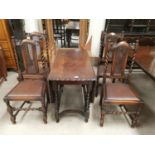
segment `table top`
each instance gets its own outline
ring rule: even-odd
[[[59,81],[95,81],[96,79],[95,75],[91,62],[90,58],[87,52],[86,51],[82,51],[79,49],[58,49],[55,59],[54,63],[51,65],[51,69],[50,73],[48,77],[48,80]]]
[[[135,61],[143,70],[149,74],[154,78],[155,78],[155,46],[140,46],[137,52],[136,56]]]

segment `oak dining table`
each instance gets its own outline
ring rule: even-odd
[[[78,49],[69,48],[65,48],[63,49],[58,49],[56,52],[56,56],[54,61],[52,65],[51,64],[51,69],[49,74],[48,79],[49,88],[51,93],[52,99],[55,105],[55,114],[56,122],[59,122],[60,117],[64,115],[66,113],[78,113],[84,116],[86,122],[88,122],[89,116],[89,111],[90,103],[93,102],[94,98],[95,82],[96,80],[95,73],[91,64],[91,61],[87,51],[82,50],[77,48]],[[83,109],[68,109],[60,112],[61,98],[63,91],[64,84],[65,85],[80,85],[82,89],[84,100],[84,105]],[[74,100],[73,103],[74,105]]]

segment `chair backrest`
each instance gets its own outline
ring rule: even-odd
[[[22,41],[21,45],[21,49],[24,66],[26,75],[27,74],[38,74],[39,72],[39,68],[37,58],[36,48],[35,43],[34,41],[29,39],[26,39]]]
[[[45,34],[38,32],[33,32],[29,34],[31,40],[32,39],[34,41],[35,41],[37,53],[37,56],[42,55],[44,51],[47,53],[47,47],[48,49],[47,45],[48,47],[47,43],[47,39],[45,35]]]
[[[30,39],[24,39],[21,43],[21,53],[23,61],[24,67],[24,71],[18,71],[20,72],[20,79],[18,80],[29,79],[45,79],[45,81],[48,74],[49,70],[48,63],[45,59],[40,59],[38,62],[36,50],[35,41],[34,41]],[[18,69],[20,70],[20,68]]]
[[[125,76],[125,69],[127,64],[127,60],[129,55],[129,51],[131,50],[128,43],[124,41],[122,41],[118,43],[113,45],[113,48],[112,46],[110,50],[112,53],[112,58],[111,71],[110,78],[117,79],[123,79],[127,78]],[[109,59],[108,53],[107,53],[105,61],[104,75],[104,79],[106,74],[106,73],[108,65],[108,57]]]
[[[125,71],[126,66],[129,53],[130,48],[129,47],[128,43],[124,42],[120,42],[111,49],[112,53],[112,63],[111,72],[111,76],[117,79],[121,79],[126,77],[124,77]]]
[[[35,40],[36,49],[37,53],[37,57],[39,60],[42,59],[46,59],[48,67],[49,65],[49,61],[48,46],[47,35],[44,33],[37,32],[33,32],[29,34],[30,36],[30,40],[31,38],[34,42]]]
[[[101,49],[104,50],[100,53],[100,57],[101,59],[104,53],[104,57],[108,51],[113,45],[114,44],[115,44],[123,40],[124,34],[124,32],[123,32],[119,34],[117,34],[113,32],[108,33],[104,32],[102,32],[101,37],[103,43],[102,44],[103,48]]]

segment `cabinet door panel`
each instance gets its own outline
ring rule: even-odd
[[[4,29],[3,22],[4,21],[0,20],[0,39],[1,41],[6,40],[6,34]]]
[[[9,49],[8,43],[6,42],[0,42],[0,47],[1,45],[2,49]]]
[[[15,60],[14,53],[11,40],[11,33],[8,20],[4,19],[0,19],[0,47],[1,45],[3,52],[4,50],[4,55],[6,59],[7,68],[16,69],[16,64]]]

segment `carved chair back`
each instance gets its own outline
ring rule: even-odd
[[[129,51],[131,50],[128,43],[127,43],[123,41],[122,41],[118,43],[113,45],[113,47],[109,48],[111,49],[107,51],[109,52],[110,50],[112,53],[112,58],[111,71],[110,78],[117,79],[123,79],[127,78],[125,76],[125,70],[127,62],[128,57],[129,55]],[[105,61],[104,76],[104,80],[106,77],[106,73],[108,65],[108,61],[109,57],[108,52],[106,55]]]
[[[112,53],[112,61],[111,72],[111,76],[115,78],[116,79],[118,78],[119,79],[125,78],[124,75],[125,77],[124,73],[125,75],[125,70],[126,66],[129,53],[130,48],[129,47],[128,43],[124,42],[120,42],[111,49]]]
[[[33,75],[32,79],[34,76],[35,75],[45,75],[47,72],[47,68],[48,70],[45,59],[40,59],[42,60],[38,63],[37,55],[36,50],[36,46],[35,41],[28,39],[26,39],[22,41],[21,45],[22,59],[23,57],[24,69],[25,69],[23,73],[21,74],[26,75]]]
[[[27,74],[38,74],[39,72],[39,67],[37,61],[37,56],[35,42],[31,40],[26,39],[24,40],[23,40],[21,44],[22,54],[23,61],[25,70],[26,75]]]
[[[48,46],[47,35],[44,33],[37,32],[33,32],[29,34],[31,40],[32,39],[34,41],[35,41],[36,48],[38,60],[39,59],[42,57],[44,57],[48,60],[49,60],[48,57],[49,59],[48,54]]]
[[[101,59],[104,53],[104,56],[106,56],[106,54],[108,51],[113,45],[114,44],[115,44],[123,40],[124,35],[123,31],[121,34],[117,34],[113,32],[109,33],[104,33],[106,32],[103,33],[102,31],[102,36],[100,37],[104,38],[103,41],[103,49],[102,47],[103,50],[101,54],[100,53],[100,57]],[[109,53],[110,55],[110,52]]]

